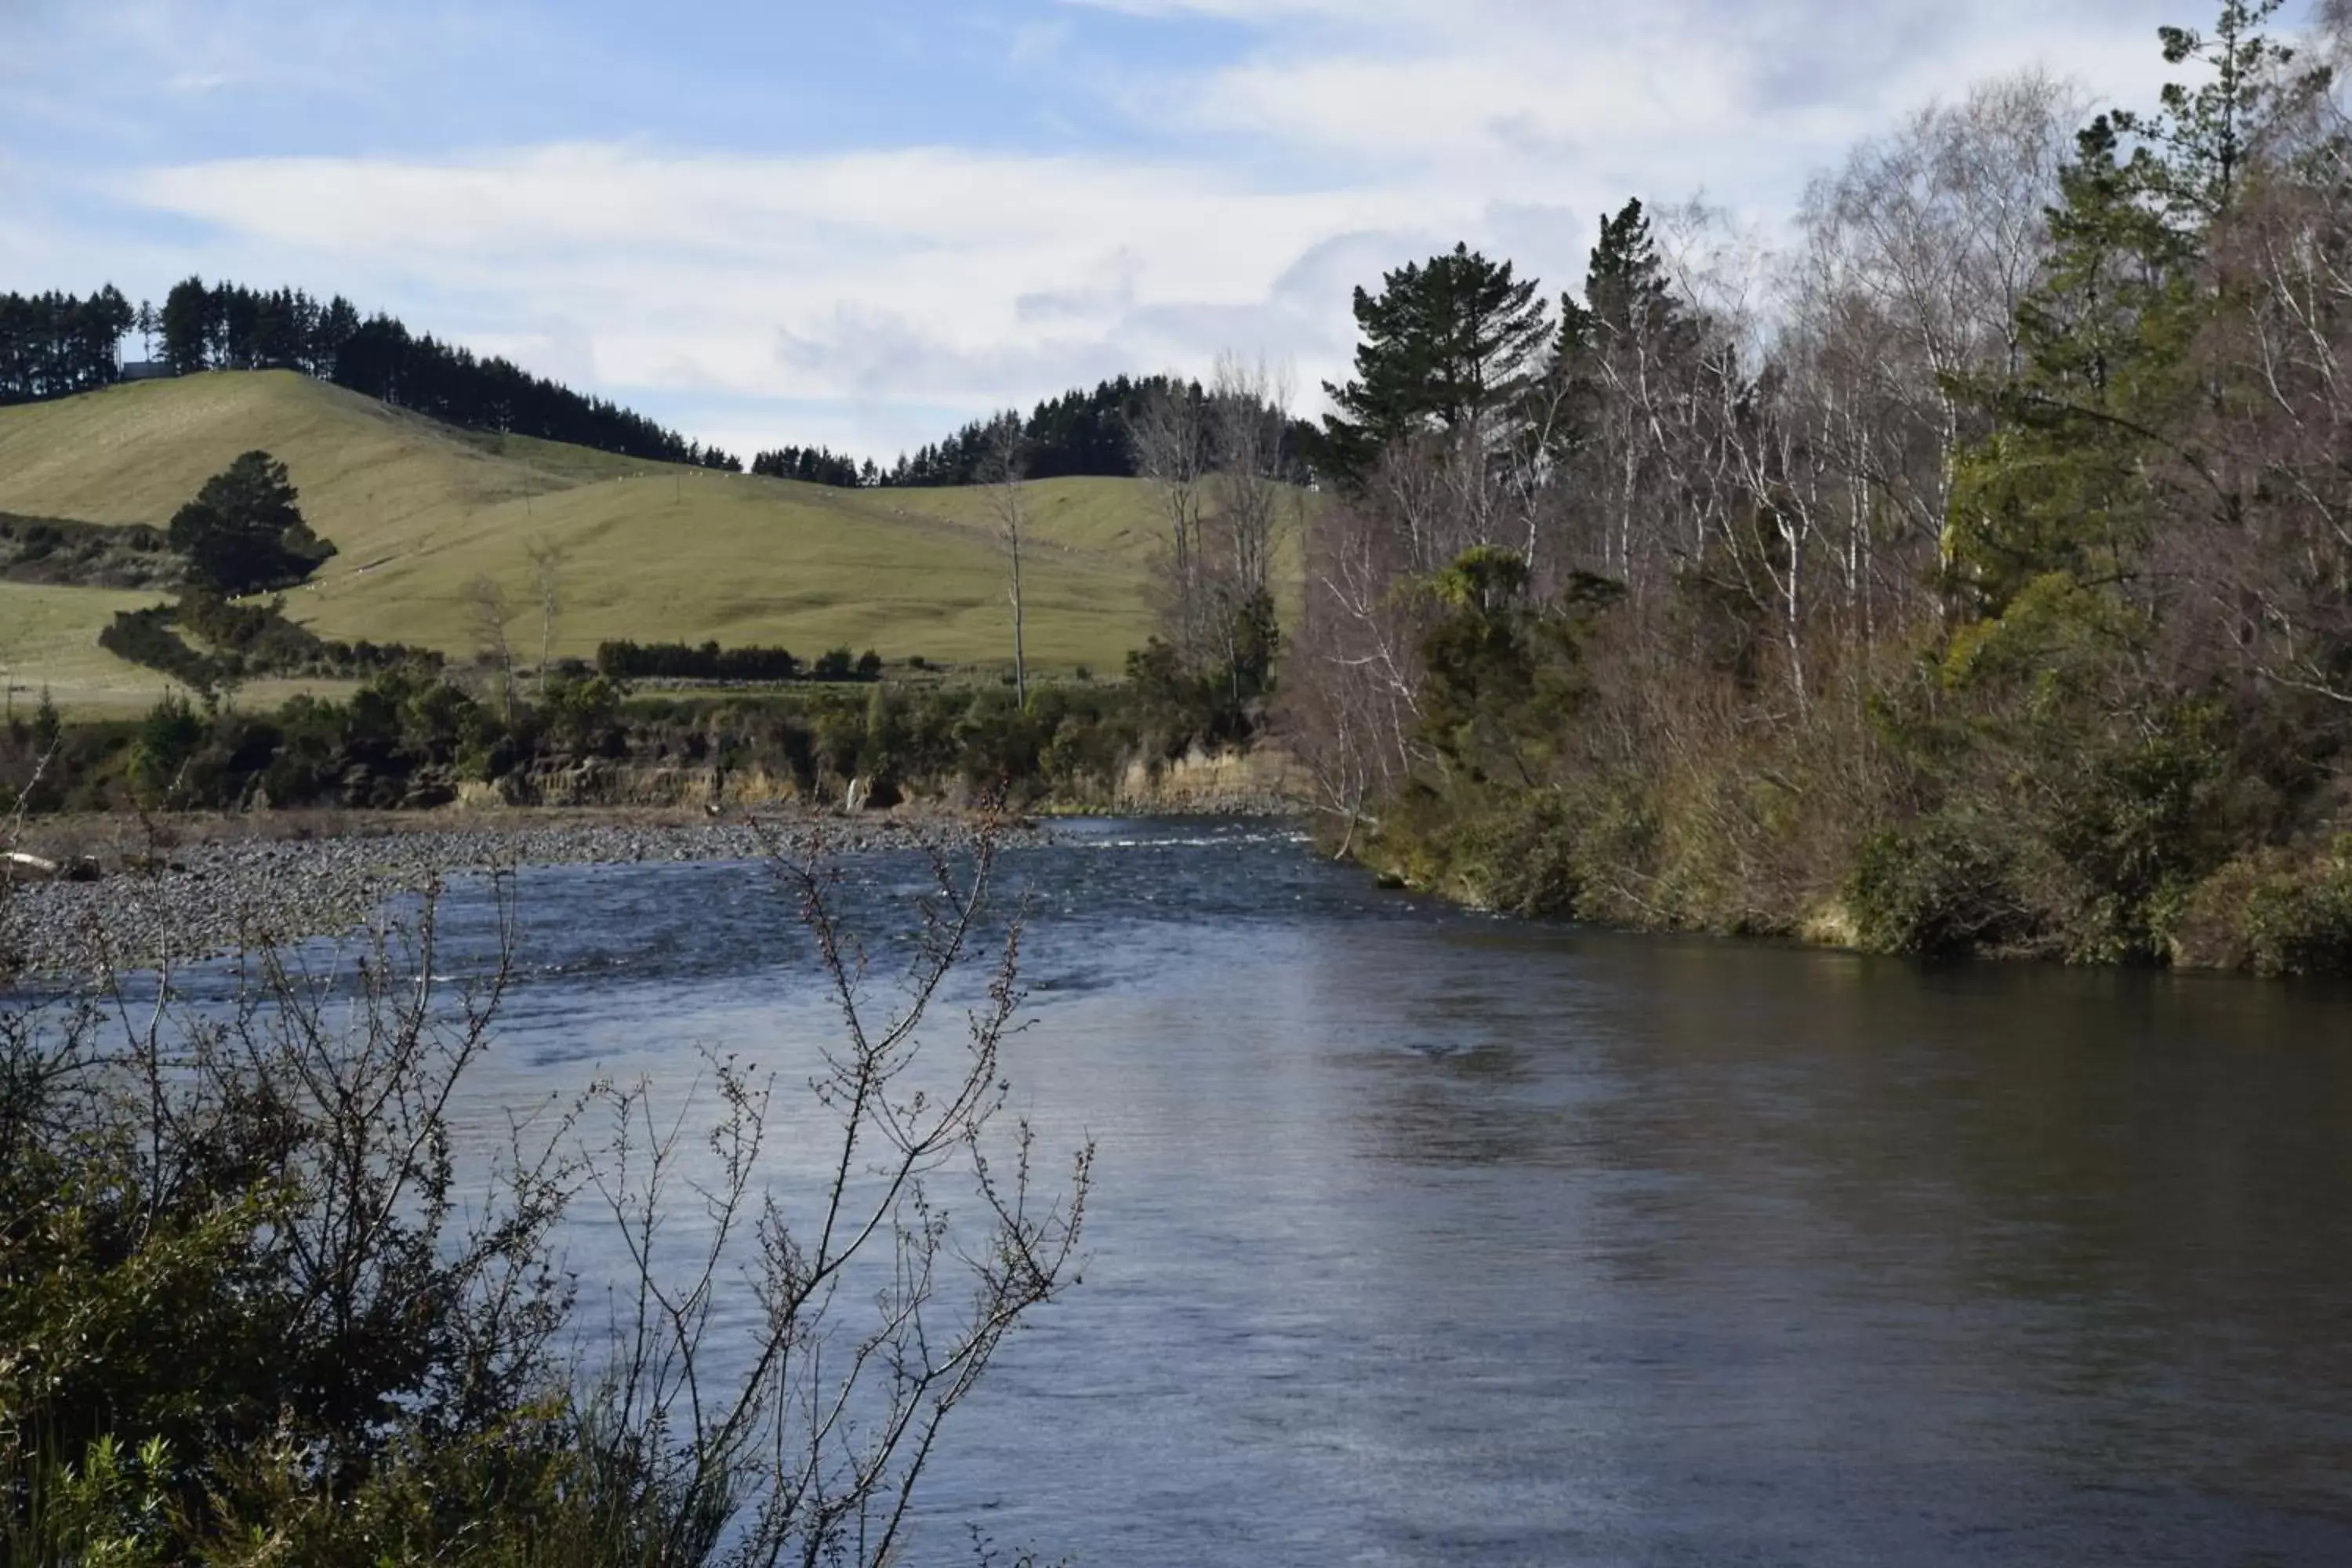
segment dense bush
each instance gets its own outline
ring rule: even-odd
[[[2328,845],[2352,820],[2352,470],[2342,461],[2352,352],[2352,286],[2332,263],[2352,242],[2343,115],[2331,69],[2270,32],[2278,5],[2220,5],[2210,26],[2160,29],[2168,83],[2150,106],[2087,119],[2047,79],[2008,79],[1924,112],[1823,174],[1770,267],[1696,211],[1674,242],[1640,200],[1607,216],[1569,294],[1461,244],[1355,290],[1355,378],[1333,385],[1320,455],[1333,498],[1304,514],[1307,598],[1283,678],[1290,735],[1333,818],[1329,836],[1423,883],[1507,908],[1558,905],[1651,927],[1803,933],[1902,952],[2000,952],[2084,963],[2231,962],[2274,972],[2333,966],[2340,907]],[[2026,212],[1997,263],[1974,238]],[[1482,375],[1455,374],[1457,343],[1482,344]]]
[[[326,640],[285,616],[283,597],[243,604],[192,588],[173,604],[119,613],[100,634],[100,645],[127,661],[158,670],[201,692],[211,692],[258,678],[362,679],[408,667],[438,672],[446,662],[441,653],[401,645]],[[202,652],[181,635],[183,629],[204,641]]]
[[[1905,829],[1884,829],[1864,839],[1844,892],[1858,943],[1873,952],[1946,957],[2006,946],[2025,936],[2031,923],[1987,824],[1958,818],[1933,817]]]
[[[29,582],[123,588],[173,586],[183,578],[185,563],[171,550],[163,530],[139,524],[94,524],[0,513],[0,578]]]
[[[2352,837],[2340,837],[2325,850],[2306,857],[2274,849],[2242,858],[2222,868],[2189,896],[2166,935],[2178,960],[2204,966],[2246,969],[2263,975],[2352,976]]]
[[[781,647],[747,646],[724,648],[714,639],[693,647],[681,643],[643,645],[625,640],[609,640],[599,644],[595,663],[598,672],[615,680],[667,679],[713,682],[782,682],[794,679],[801,670],[798,659]]]
[[[219,672],[214,663],[193,648],[172,629],[175,610],[168,605],[135,611],[119,612],[99,635],[99,646],[125,661],[156,670],[197,689],[207,689],[216,683]]]
[[[961,801],[982,797],[1083,807],[1109,805],[1130,764],[1154,765],[1198,745],[1230,741],[1231,732],[1143,688],[1096,684],[1039,687],[1024,710],[1009,689],[803,684],[781,692],[725,697],[625,697],[621,684],[600,673],[552,674],[533,698],[512,707],[479,698],[425,665],[404,663],[376,674],[343,701],[299,696],[268,712],[165,699],[141,724],[63,724],[57,758],[25,802],[29,811],[138,804],[182,809],[327,805],[393,809],[442,805],[469,784],[493,785],[508,800],[595,801],[608,786],[627,790],[633,772],[669,793],[723,795],[748,774],[755,800],[770,790],[837,801],[855,779],[877,807],[912,798]],[[23,720],[0,752],[0,786],[26,789],[42,746]]]

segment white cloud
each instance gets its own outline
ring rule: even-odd
[[[1632,195],[1669,202],[1702,188],[1760,223],[1786,213],[1810,174],[1919,102],[1998,71],[2046,63],[2107,94],[2141,98],[2159,70],[2138,0],[2082,0],[2061,14],[2032,0],[1737,3],[1722,0],[1067,0],[1003,32],[1009,68],[1072,78],[1089,58],[1088,11],[1123,13],[1125,31],[1207,20],[1240,40],[1209,63],[1178,67],[1123,55],[1091,79],[1141,151],[1076,154],[937,145],[811,153],[688,150],[629,139],[487,149],[459,156],[261,157],[169,163],[49,184],[75,191],[0,251],[105,274],[142,255],[159,282],[189,270],[332,289],[536,368],[709,421],[697,433],[747,443],[745,420],[793,417],[759,440],[824,438],[881,454],[946,408],[975,413],[1121,370],[1202,369],[1225,347],[1294,363],[1301,388],[1344,373],[1352,342],[1348,293],[1386,268],[1462,239],[1517,259],[1556,289],[1574,280],[1599,214]],[[79,214],[99,196],[118,204],[118,221],[101,233]],[[195,13],[178,0],[152,0],[179,38]],[[123,237],[159,216],[177,220],[169,238]],[[247,0],[273,16],[292,0]]]
[[[559,353],[554,335],[502,329],[458,337],[555,369],[593,365],[604,384],[759,397],[984,405],[1048,395],[1078,379],[1169,363],[1197,371],[1223,346],[1305,359],[1318,375],[1344,351],[1347,289],[1357,278],[1318,277],[1311,295],[1296,274],[1336,236],[1349,235],[1367,262],[1391,265],[1430,244],[1489,227],[1482,196],[1414,183],[1301,192],[1259,188],[1192,165],[929,151],[776,159],[668,155],[633,147],[567,146],[449,163],[315,159],[226,162],[148,171],[117,193],[138,206],[202,222],[216,235],[210,267],[233,274],[320,276],[365,299],[467,301],[467,318],[566,322]]]

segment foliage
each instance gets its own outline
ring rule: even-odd
[[[466,428],[555,440],[648,460],[740,471],[740,461],[713,447],[708,449],[629,410],[528,373],[502,357],[488,357],[412,332],[402,321],[381,313],[367,317],[341,295],[323,304],[299,289],[264,291],[191,278],[173,287],[159,314],[164,360],[177,374],[219,370],[290,369]]]
[[[79,998],[0,1009],[0,1558],[113,1565],[444,1563],[493,1567],[898,1562],[925,1468],[1008,1334],[1073,1283],[1092,1152],[1078,1150],[1066,1188],[1047,1191],[1028,1127],[1009,1121],[1000,1045],[1019,1005],[1013,928],[948,1072],[925,1072],[919,1030],[941,989],[983,954],[992,847],[983,839],[961,868],[942,858],[916,912],[906,988],[887,1015],[870,997],[857,935],[841,921],[842,875],[817,849],[777,856],[778,887],[800,910],[844,1024],[812,1091],[840,1140],[805,1229],[760,1174],[777,1083],[729,1057],[709,1060],[710,1094],[657,1107],[649,1086],[604,1083],[516,1126],[477,1194],[464,1189],[451,1111],[490,1039],[509,971],[513,909],[499,890],[499,953],[456,995],[439,973],[434,897],[414,924],[377,931],[356,963],[312,973],[257,940],[240,957],[241,989],[226,1006],[187,1004],[166,977],[124,978],[95,939],[96,987]],[[555,1226],[580,1202],[613,1228],[635,1265],[614,1298],[637,1306],[572,1365],[572,1282],[556,1250]],[[740,1375],[711,1374],[722,1327]]]
[[[178,792],[184,772],[208,738],[210,726],[182,696],[167,695],[158,700],[141,725],[131,752],[130,773],[131,784],[143,804],[163,804]]]
[[[595,662],[598,672],[616,680],[666,679],[718,682],[776,682],[793,680],[800,672],[800,662],[785,648],[754,646],[723,648],[714,639],[693,647],[684,644],[640,644],[624,639],[599,643]]]
[[[985,484],[996,432],[1008,422],[1017,433],[1026,479],[1040,479],[1076,476],[1134,478],[1142,472],[1135,448],[1134,427],[1154,398],[1174,397],[1197,403],[1205,395],[1201,386],[1165,376],[1121,376],[1087,389],[1075,389],[1056,398],[1042,401],[1024,417],[1017,410],[971,422],[945,439],[903,455],[887,471],[860,468],[853,483],[890,487],[926,488]],[[824,454],[803,460],[823,470]]]
[[[737,774],[762,780],[758,788],[837,801],[851,779],[866,780],[877,808],[915,797],[1107,805],[1130,763],[1154,764],[1199,746],[1246,745],[1255,736],[1262,698],[1247,682],[1236,707],[1232,684],[1168,675],[1170,685],[1085,683],[1038,688],[1027,710],[996,688],[891,686],[863,658],[848,662],[848,686],[803,682],[785,691],[724,697],[627,699],[624,684],[586,668],[557,672],[510,716],[425,662],[404,662],[377,672],[345,701],[298,697],[266,713],[168,700],[142,724],[58,724],[58,752],[25,805],[29,812],[138,804],[189,810],[318,805],[395,809],[444,805],[469,784],[494,785],[505,800],[622,804],[631,778],[690,778],[694,791],[724,795]],[[39,756],[27,724],[15,746],[0,745],[0,785],[28,782]]]
[[[815,681],[836,683],[879,679],[881,666],[879,656],[869,649],[864,656],[855,655],[847,646],[828,650],[820,656],[810,668],[809,678]]]
[[[135,322],[136,311],[110,283],[86,299],[53,292],[30,297],[11,292],[0,296],[0,405],[70,395],[112,384],[121,374],[118,350],[121,339]]]
[[[2352,976],[2352,837],[2340,837],[2319,853],[2304,858],[2278,849],[2259,851],[2223,867],[2189,895],[2166,935],[2180,962],[2212,967],[2245,969],[2266,976]]]
[[[2059,174],[2061,201],[2051,216],[2052,251],[2042,286],[2018,306],[2017,327],[2023,363],[2021,374],[1975,383],[1970,391],[1998,406],[2003,419],[1958,465],[1948,559],[1981,609],[1997,614],[2023,582],[2054,570],[2088,584],[2123,581],[2139,568],[2159,497],[2151,488],[2152,458],[2191,388],[2186,375],[2189,348],[2208,306],[2188,267],[2194,251],[2149,201],[2147,161],[2120,157],[2121,133],[2105,116],[2080,133],[2075,160]]]
[[[1474,427],[1493,410],[1511,400],[1533,374],[1555,331],[1535,279],[1517,278],[1509,261],[1495,262],[1463,245],[1451,253],[1388,272],[1380,294],[1356,289],[1353,309],[1363,339],[1355,357],[1356,379],[1326,388],[1339,412],[1327,416],[1313,448],[1318,465],[1349,481],[1360,479],[1383,448],[1434,424],[1450,432]]]
[[[1902,829],[1884,829],[1864,841],[1845,891],[1858,944],[1873,952],[1937,957],[1999,950],[2021,941],[2031,930],[2031,916],[2015,891],[2009,868],[1996,847],[2000,837],[1985,823],[1959,817],[1935,817]]]
[[[1155,637],[1127,657],[1126,676],[1144,724],[1164,737],[1171,758],[1194,744],[1245,745],[1261,727],[1266,700],[1271,696],[1281,637],[1269,595],[1259,594],[1230,608],[1214,644],[1224,656],[1205,668],[1189,667],[1175,646]]]
[[[2315,73],[2263,34],[2276,4],[2223,0],[2211,30],[2161,29],[2164,60],[2196,71],[2146,114],[2113,109],[2075,128],[2046,79],[1990,84],[1864,147],[1809,194],[1797,251],[1769,268],[1704,210],[1627,206],[1608,219],[1548,345],[1533,285],[1460,247],[1359,294],[1359,378],[1339,395],[1354,479],[1308,535],[1308,608],[1282,678],[1294,737],[1331,812],[1331,842],[1475,902],[1665,927],[1814,934],[1893,953],[2023,953],[2082,963],[2219,963],[2282,973],[2333,970],[2344,944],[2340,837],[2352,751],[2352,497],[2341,463],[2352,327],[2352,129]],[[1443,370],[1441,343],[1490,343],[1495,370],[1482,380]]]
[[[212,689],[220,678],[215,666],[170,629],[174,612],[168,605],[135,611],[119,612],[99,636],[100,646],[123,660],[164,673],[199,691]]]
[[[205,590],[189,590],[173,604],[119,613],[100,634],[100,645],[124,660],[163,672],[210,698],[249,679],[270,677],[367,678],[410,665],[436,673],[445,662],[439,652],[394,645],[325,640],[286,616],[282,596],[259,603],[234,603]],[[201,652],[179,634],[182,628],[202,638],[207,647]]]
[[[755,475],[847,489],[879,484],[881,476],[870,458],[862,467],[854,458],[835,454],[826,447],[786,447],[756,454],[749,470]]]
[[[606,676],[598,674],[578,679],[550,679],[538,704],[538,719],[545,742],[559,752],[573,757],[613,756],[625,752],[625,736],[620,721],[622,688]]]
[[[285,466],[263,451],[249,451],[205,483],[195,499],[176,512],[168,530],[171,547],[187,559],[191,583],[223,595],[232,596],[299,583],[336,552],[333,544],[316,536],[302,517]]]
[[[175,585],[184,564],[172,553],[163,531],[142,524],[103,525],[0,513],[0,578],[22,582],[131,587]]]
[[[342,999],[299,982],[267,950],[256,950],[249,1003],[228,1016],[182,1016],[159,1007],[145,1025],[110,1026],[107,993],[55,1017],[15,1008],[0,1019],[0,1517],[16,1529],[37,1521],[44,1469],[83,1514],[114,1512],[105,1444],[159,1446],[174,1462],[140,1479],[169,1494],[169,1508],[141,1510],[153,1531],[198,1529],[236,1483],[232,1462],[277,1443],[299,1453],[311,1487],[342,1491],[374,1463],[395,1428],[453,1442],[483,1433],[547,1379],[546,1344],[565,1310],[564,1288],[545,1253],[564,1183],[553,1157],[508,1167],[505,1194],[470,1224],[459,1219],[443,1110],[465,1069],[485,1047],[503,974],[461,1009],[440,1009],[404,975],[429,969],[435,943],[429,918],[405,949],[389,937]],[[338,1012],[355,1002],[368,1023],[346,1032]]]

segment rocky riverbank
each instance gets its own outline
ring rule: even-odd
[[[873,817],[771,815],[719,821],[639,814],[624,816],[570,813],[499,816],[425,824],[411,818],[218,819],[168,825],[173,843],[130,834],[126,824],[109,824],[116,837],[87,833],[78,847],[53,842],[43,847],[63,866],[87,868],[87,878],[19,881],[0,891],[0,973],[85,973],[103,963],[120,968],[204,957],[252,942],[340,934],[367,923],[387,897],[442,879],[509,867],[760,858],[780,846],[795,852],[814,833],[828,854],[968,843],[983,828],[980,819],[967,816]],[[1001,842],[1026,842],[1038,835],[1028,824],[990,824]]]

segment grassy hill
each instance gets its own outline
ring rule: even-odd
[[[530,547],[546,543],[564,553],[556,652],[587,656],[602,638],[779,643],[809,655],[837,645],[950,662],[1010,659],[1009,615],[987,493],[971,490],[851,491],[653,464],[545,442],[457,431],[291,373],[211,374],[0,410],[0,510],[109,523],[161,523],[239,452],[263,447],[288,464],[311,525],[341,550],[314,584],[290,595],[290,612],[327,637],[416,643],[463,655],[475,646],[469,584],[495,580],[520,614],[512,635],[535,655],[540,638]],[[1044,668],[1113,669],[1148,633],[1147,564],[1153,547],[1150,493],[1136,480],[1061,479],[1027,487],[1034,543],[1025,574],[1031,659]],[[153,692],[156,677],[119,665],[90,641],[124,596],[92,590],[41,589],[0,597],[0,659],[19,687],[51,681],[64,700],[111,705],[108,692]]]

